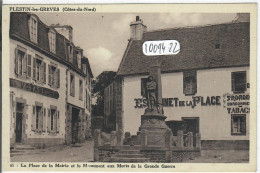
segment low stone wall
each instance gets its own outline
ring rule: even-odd
[[[143,154],[148,158],[150,158],[150,161],[153,162],[161,163],[165,163],[167,162],[166,159],[166,151],[164,151],[156,150],[158,151],[154,150],[155,151],[151,150],[141,150],[141,154]]]
[[[174,163],[182,162],[187,160],[191,160],[195,159],[195,158],[200,156],[200,152],[199,150],[197,151],[172,151],[172,158],[171,162]]]
[[[201,146],[202,150],[249,150],[249,140],[202,140],[201,142]]]

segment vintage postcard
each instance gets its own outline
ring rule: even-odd
[[[2,80],[2,115],[3,129],[2,144],[3,148],[2,161],[4,171],[140,171],[164,172],[181,171],[256,171],[256,48],[257,4],[122,4],[40,5],[3,5]]]

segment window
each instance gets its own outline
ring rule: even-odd
[[[246,91],[247,87],[246,72],[247,71],[241,71],[239,72],[232,72],[231,76],[232,80],[232,91],[235,93],[242,93]]]
[[[83,71],[86,75],[86,64],[82,64],[83,70]]]
[[[190,71],[186,72],[183,72],[183,93],[186,95],[195,95],[197,92],[197,75],[196,71]]]
[[[59,121],[60,117],[59,112],[57,109],[57,106],[52,106],[51,104],[50,109],[48,109],[48,114],[47,125],[48,123],[47,127],[47,131],[51,133],[57,133],[59,132],[60,124],[59,126]]]
[[[50,30],[48,34],[49,39],[49,43],[50,51],[54,53],[56,52],[56,34],[54,30]]]
[[[81,80],[79,80],[79,99],[82,100],[83,100],[83,81]]]
[[[245,114],[243,115],[231,115],[231,134],[234,135],[246,135],[246,116]]]
[[[25,77],[26,77],[26,71],[27,73],[26,65],[27,61],[26,57],[27,59],[26,51],[28,51],[24,48],[20,46],[17,46],[16,50],[15,48],[15,72],[18,76]]]
[[[29,22],[29,27],[30,25],[29,29],[30,35],[30,39],[32,42],[37,43],[37,23],[38,25],[37,18],[35,16],[31,16]]]
[[[70,74],[70,95],[74,97],[75,95],[75,78],[73,74]]]
[[[146,93],[146,83],[149,81],[148,78],[141,78],[141,97],[142,95],[145,99],[146,95],[145,96]]]
[[[45,127],[44,124],[45,110],[42,105],[42,103],[38,103],[37,101],[36,105],[33,105],[33,113],[31,119],[32,117],[32,124],[31,128],[33,132],[34,131],[40,132],[45,130],[44,127]]]
[[[48,68],[48,85],[50,85],[52,87],[58,89],[56,88],[60,88],[60,69],[56,67],[58,66],[53,64],[54,65],[50,65],[49,63]]]
[[[82,56],[81,51],[78,51],[77,54],[77,60],[78,68],[81,69],[81,58]]]
[[[41,84],[46,83],[46,64],[47,63],[43,62],[43,58],[37,55],[36,54],[36,58],[32,58],[33,60],[33,64],[32,68],[33,68],[32,72],[33,72],[32,76],[33,80],[34,80],[39,83]],[[29,65],[26,66],[29,68],[31,68],[31,66]]]
[[[69,62],[73,63],[73,48],[71,44],[68,44],[68,50]]]

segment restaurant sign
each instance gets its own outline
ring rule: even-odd
[[[13,79],[10,78],[10,87],[18,88],[26,91],[31,92],[45,96],[57,99],[59,98],[59,93],[56,91],[43,87],[38,86],[31,83],[28,83]]]

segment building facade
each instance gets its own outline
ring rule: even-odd
[[[115,110],[110,110],[111,113],[117,111],[114,116],[118,117],[117,121],[116,129],[121,129],[125,132],[130,132],[133,136],[137,133],[141,124],[141,117],[147,105],[147,101],[142,97],[145,86],[145,81],[149,74],[150,62],[157,58],[161,61],[162,81],[162,95],[163,99],[164,115],[167,116],[166,123],[172,130],[174,136],[176,136],[178,130],[183,130],[185,135],[188,132],[201,133],[202,148],[207,149],[227,148],[240,149],[248,149],[249,145],[250,94],[250,82],[249,78],[250,68],[249,61],[250,23],[247,15],[241,15],[244,20],[237,19],[229,23],[194,27],[176,28],[161,30],[147,31],[146,27],[139,18],[130,24],[131,32],[131,38],[126,49],[117,73],[117,81],[109,86],[110,88],[117,83],[116,87],[118,92],[116,96]],[[181,46],[181,50],[177,55],[155,56],[145,56],[142,51],[142,44],[146,41],[151,41],[154,40],[178,40]],[[111,104],[111,100],[115,100],[108,97],[106,100]]]
[[[81,138],[85,138],[85,131],[89,128],[90,124],[86,120],[90,115],[90,108],[85,106],[91,102],[91,98],[87,99],[85,89],[91,94],[91,89],[88,85],[93,77],[87,57],[83,57],[83,50],[73,45],[73,43],[55,29],[55,26],[47,26],[39,19],[37,15],[28,13],[11,13],[10,20],[10,96],[11,100],[10,107],[10,117],[11,121],[10,128],[11,133],[10,140],[12,146],[18,143],[29,144],[42,147],[51,145],[75,142],[79,142],[82,140],[72,140],[74,135],[68,132],[68,123],[72,124],[68,115],[68,105],[73,104],[80,109],[80,118],[77,119],[77,132]],[[79,83],[74,85],[74,91],[77,96],[73,101],[70,94],[70,74],[74,74],[75,80]],[[68,48],[76,54],[70,57]],[[72,116],[76,116],[76,112],[72,112]]]

